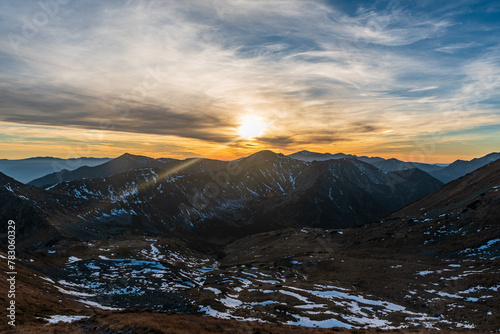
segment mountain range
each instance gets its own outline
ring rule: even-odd
[[[70,174],[81,177],[75,180],[57,183],[44,189],[18,183],[13,180],[4,183],[4,188],[11,193],[5,193],[3,206],[13,208],[12,201],[27,198],[34,201],[32,210],[59,222],[48,224],[64,233],[76,238],[103,238],[123,230],[140,230],[155,233],[165,233],[172,231],[203,237],[207,241],[218,243],[255,233],[287,226],[305,226],[329,228],[342,228],[362,225],[382,218],[391,213],[440,188],[443,184],[424,172],[417,169],[389,172],[384,172],[370,165],[353,158],[310,162],[299,161],[270,151],[263,151],[236,162],[224,162],[200,159],[185,161],[146,158],[127,154],[97,167],[81,167]],[[118,172],[134,167],[132,171]]]
[[[500,153],[492,153],[480,158],[476,158],[469,161],[459,160],[454,162],[448,166],[442,169],[431,172],[431,176],[432,175],[443,182],[446,183],[450,182],[471,172],[489,163],[500,159]]]
[[[147,168],[167,166],[168,164],[180,166],[189,165],[194,161],[209,161],[213,164],[218,160],[202,159],[192,159],[180,160],[168,158],[155,159],[147,157],[134,156],[129,154],[125,154],[115,159],[105,158],[88,158],[66,159],[43,157],[15,160],[0,159],[0,172],[12,177],[18,181],[41,187],[47,187],[60,182],[77,180],[82,178],[103,177],[140,168]],[[386,159],[378,157],[359,156],[341,153],[332,154],[328,153],[318,153],[306,151],[300,151],[287,156],[295,159],[308,162],[315,161],[325,161],[334,159],[349,158],[368,163],[386,172],[417,168],[430,174],[442,182],[447,183],[468,173],[490,162],[500,158],[500,153],[492,153],[480,158],[476,158],[470,161],[458,160],[449,165],[443,164],[430,164],[414,162],[407,162],[392,158]],[[128,157],[136,157],[131,159]]]
[[[22,159],[16,160],[0,159],[0,172],[10,176],[20,182],[26,183],[50,173],[57,172],[63,170],[72,170],[83,166],[87,166],[91,167],[99,165],[111,160],[110,158],[78,158],[64,159],[49,157],[36,157],[34,158]]]
[[[449,165],[443,164],[430,164],[414,162],[407,162],[392,158],[388,159],[377,157],[373,157],[349,155],[341,153],[334,154],[326,153],[318,153],[306,151],[299,151],[288,156],[298,160],[307,161],[324,161],[334,159],[338,159],[350,157],[370,164],[386,172],[416,168],[426,172],[444,183],[447,183],[465,175],[470,172],[483,166],[493,161],[500,159],[500,153],[492,153],[480,158],[475,158],[469,161],[462,160],[458,160]]]
[[[19,284],[26,293],[19,297],[24,306],[20,319],[36,333],[48,321],[66,316],[76,322],[57,325],[62,332],[168,332],[173,325],[186,320],[178,314],[202,315],[232,320],[218,324],[220,331],[247,326],[254,333],[260,325],[245,321],[261,321],[278,324],[264,329],[272,334],[289,329],[285,326],[391,329],[414,331],[421,329],[496,331],[500,326],[500,305],[498,277],[500,270],[500,162],[491,155],[459,166],[463,172],[465,167],[493,160],[446,185],[418,167],[385,171],[354,156],[304,160],[268,151],[262,151],[236,161],[155,159],[127,154],[96,167],[82,168],[66,180],[38,187],[21,183],[0,173],[0,217],[2,221],[15,220],[18,252]],[[5,223],[0,226],[0,238],[6,238],[7,227]],[[189,323],[204,326],[199,317],[192,317]],[[2,278],[0,285],[7,290],[6,280]]]

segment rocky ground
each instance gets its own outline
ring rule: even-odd
[[[192,250],[179,240],[138,236],[124,240],[115,240],[59,245],[27,255],[20,277],[21,284],[20,321],[26,324],[41,323],[53,316],[92,316],[103,309],[118,312],[122,309],[146,309],[161,312],[173,311],[177,313],[202,315],[231,320],[250,321],[311,327],[338,327],[343,328],[473,330],[494,331],[500,328],[500,319],[498,315],[500,260],[463,258],[453,259],[399,252],[390,249],[367,247],[363,242],[364,228],[329,230],[310,228],[289,228],[250,236],[231,244],[214,254],[206,254]]]
[[[498,293],[500,272],[500,161],[450,183],[438,191],[378,222],[362,226],[342,229],[328,229],[309,227],[290,227],[246,236],[228,244],[211,244],[199,237],[161,234],[133,229],[89,241],[65,236],[44,244],[19,249],[16,286],[17,333],[182,333],[205,332],[266,333],[321,332],[320,328],[347,333],[399,332],[468,331],[497,332],[500,327],[500,297]],[[0,280],[0,291],[8,291],[6,278]],[[5,306],[8,301],[6,294],[0,294],[0,300]],[[0,253],[4,265],[5,253]]]

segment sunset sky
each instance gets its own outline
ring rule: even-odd
[[[264,149],[288,154],[299,150],[390,157],[421,162],[451,162],[458,158],[469,159],[500,150],[500,1],[419,1],[255,0],[103,1],[41,0],[41,1],[0,1],[0,158],[16,159],[35,156],[76,157],[82,156],[115,157],[125,152],[150,156],[183,158],[197,156],[226,159],[236,158]]]

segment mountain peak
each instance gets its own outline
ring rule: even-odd
[[[284,155],[280,153],[276,153],[270,150],[263,150],[258,152],[257,152],[247,157],[247,159],[251,159],[266,160],[276,159],[279,157],[284,157]]]
[[[116,159],[128,159],[132,158],[145,157],[143,156],[134,155],[129,153],[125,153],[115,158]]]
[[[130,163],[128,162],[142,164],[149,163],[152,161],[158,160],[147,156],[137,155],[132,154],[128,153],[125,153],[120,156],[114,159],[109,162],[110,163],[117,162],[115,161],[121,162]]]

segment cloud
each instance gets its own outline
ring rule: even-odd
[[[127,101],[111,106],[101,101],[97,101],[91,96],[74,95],[67,93],[57,98],[48,98],[45,92],[40,92],[34,89],[21,92],[10,89],[5,89],[0,92],[3,111],[0,117],[4,122],[44,125],[72,126],[88,129],[98,129],[104,124],[109,123],[109,128],[118,131],[164,135],[177,135],[181,137],[200,139],[222,143],[229,141],[233,138],[221,130],[234,125],[215,113],[207,113],[205,109],[195,110],[182,110],[165,107],[163,108],[154,102],[150,104],[143,101],[139,104],[132,101]]]
[[[494,53],[472,59],[459,58],[453,65],[442,56],[466,47],[484,47],[483,41],[452,44],[446,35],[461,27],[452,10],[440,11],[401,3],[382,8],[360,7],[349,14],[326,2],[292,1],[193,0],[189,2],[174,0],[168,2],[130,1],[126,4],[115,2],[71,2],[63,6],[29,39],[23,35],[23,17],[33,23],[33,16],[41,10],[37,4],[0,3],[0,32],[5,36],[12,32],[25,39],[14,49],[7,39],[0,40],[0,122],[98,130],[104,124],[109,124],[108,130],[123,133],[170,136],[184,140],[223,145],[237,139],[238,118],[248,114],[256,114],[267,121],[273,134],[260,138],[252,146],[273,145],[291,147],[309,142],[324,145],[334,142],[346,142],[382,141],[381,132],[393,128],[392,136],[416,136],[430,131],[447,131],[449,127],[438,115],[454,111],[482,91],[494,97],[496,84],[487,80],[498,68]],[[498,107],[472,108],[460,127],[471,128],[497,119]],[[429,91],[430,97],[407,93]],[[426,50],[439,50],[431,56]]]
[[[335,142],[348,141],[351,139],[347,138],[343,138],[338,136],[340,135],[333,133],[322,135],[304,134],[292,136],[263,136],[255,139],[259,142],[270,145],[276,148],[287,148],[290,146],[294,146],[308,144],[312,143],[321,144],[330,144]]]
[[[437,86],[426,86],[428,87],[416,88],[409,90],[409,92],[419,92],[423,91],[434,90],[440,88]]]
[[[454,24],[445,19],[436,19],[422,13],[417,14],[399,7],[394,7],[380,11],[369,9],[362,9],[358,10],[357,16],[338,15],[338,21],[340,30],[347,38],[377,44],[389,46],[399,46],[412,44],[418,41],[437,36],[446,29]]]
[[[463,49],[480,46],[482,45],[476,42],[470,42],[468,43],[457,43],[437,48],[434,50],[440,52],[452,54]]]

